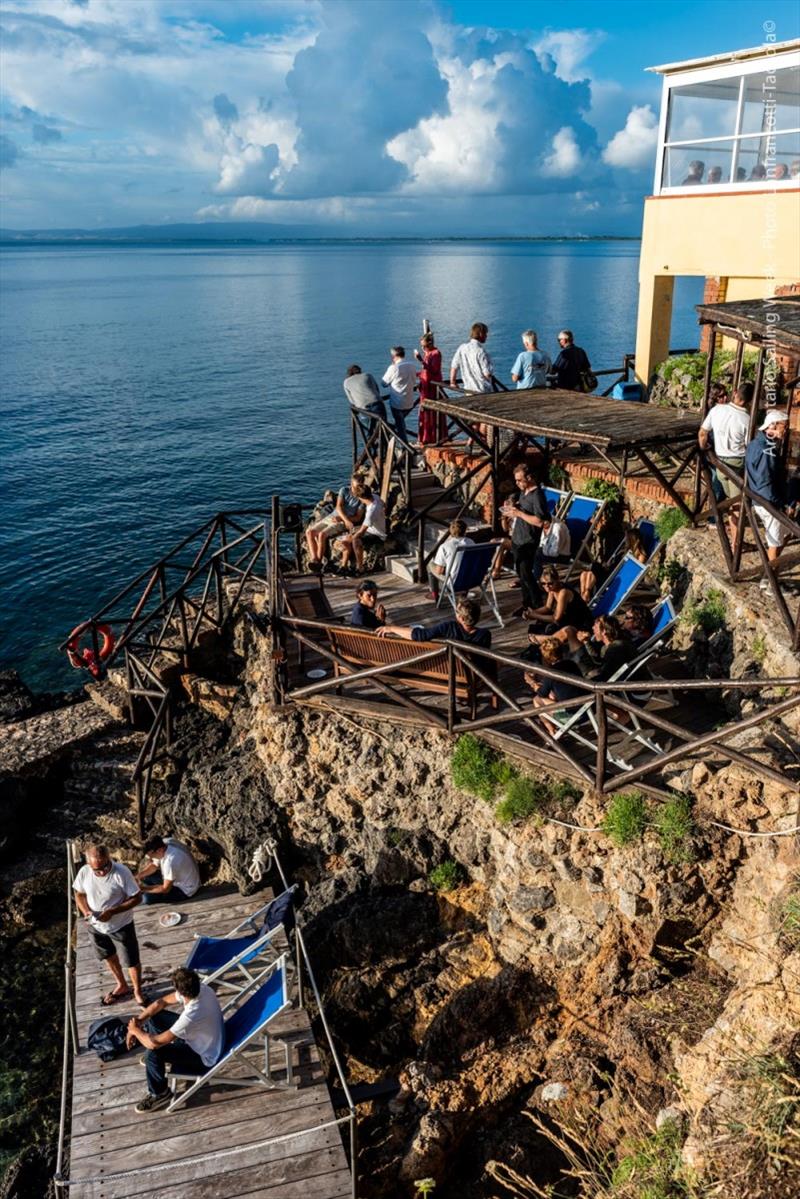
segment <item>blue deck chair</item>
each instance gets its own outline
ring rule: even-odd
[[[651,560],[660,547],[661,543],[653,522],[644,518],[639,518],[635,523],[647,553],[647,562]]]
[[[650,653],[664,642],[676,624],[678,618],[670,594],[661,600],[651,609],[652,619],[652,632],[650,636],[639,648],[639,655]]]
[[[492,612],[500,627],[505,626],[499,610],[491,568],[498,548],[499,542],[488,542],[483,544],[463,546],[456,550],[450,561],[437,602],[437,608],[441,605],[442,599],[446,597],[455,611],[457,595],[472,590],[478,589]]]
[[[268,977],[251,984],[249,997],[225,1020],[223,1050],[217,1063],[200,1076],[173,1071],[169,1077],[170,1088],[174,1097],[165,1111],[173,1112],[184,1104],[190,1096],[213,1079],[217,1084],[250,1087],[254,1085],[272,1088],[291,1086],[291,1069],[287,1054],[285,1082],[274,1077],[270,1067],[270,1042],[268,1025],[292,1005],[288,994],[287,959],[284,953],[271,965]],[[243,1051],[256,1037],[264,1037],[264,1070],[256,1065],[252,1057],[244,1058]],[[248,1076],[225,1077],[220,1074],[232,1062],[246,1066],[252,1073]],[[191,1079],[191,1085],[181,1095],[177,1094],[177,1079]]]
[[[219,937],[198,935],[184,965],[201,975],[204,982],[214,986],[220,994],[229,997],[222,1011],[226,1010],[248,989],[269,972],[278,953],[274,945],[282,929],[288,936],[295,927],[294,900],[295,884],[264,905],[225,935]]]
[[[643,577],[647,569],[647,564],[639,563],[632,555],[626,554],[591,600],[589,607],[594,617],[614,614],[623,602],[629,597]]]
[[[572,562],[565,576],[565,581],[569,580],[574,571],[579,567],[593,530],[606,505],[606,501],[578,494],[573,494],[565,513],[564,518],[570,533]]]
[[[552,487],[543,487],[542,490],[544,494],[547,507],[551,516],[555,516],[562,508],[572,493],[568,491]]]

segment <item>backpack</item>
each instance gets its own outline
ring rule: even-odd
[[[92,1022],[89,1027],[87,1042],[87,1047],[94,1050],[102,1061],[111,1061],[127,1052],[126,1040],[127,1032],[126,1026],[119,1017],[104,1017]]]

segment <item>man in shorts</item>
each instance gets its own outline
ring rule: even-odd
[[[200,877],[197,865],[187,848],[175,839],[152,836],[143,847],[149,860],[148,864],[138,871],[136,878],[142,888],[144,905],[163,902],[179,902],[193,896],[200,888]]]
[[[698,431],[698,444],[704,451],[713,441],[713,450],[720,462],[738,474],[742,473],[749,432],[749,412],[753,396],[753,384],[743,383],[734,393],[731,403],[717,403],[709,411]],[[714,471],[724,496],[729,499],[736,499],[741,491],[740,486],[723,471]],[[738,520],[738,505],[732,505],[728,510],[726,519],[731,542],[735,539]]]
[[[310,568],[320,570],[326,558],[328,543],[342,534],[351,532],[361,524],[365,513],[364,486],[363,480],[355,474],[350,481],[349,487],[339,489],[333,513],[312,524],[306,530],[306,541],[308,549]]]
[[[747,447],[745,459],[746,483],[751,492],[767,501],[775,508],[784,509],[786,497],[786,480],[780,445],[788,427],[788,414],[784,411],[773,409],[768,411],[756,435]],[[763,526],[770,568],[773,573],[777,573],[777,565],[786,537],[786,531],[775,515],[755,502],[752,509]],[[759,583],[761,590],[767,590],[771,584],[766,576]]]
[[[142,992],[139,950],[134,923],[133,909],[142,901],[140,888],[128,866],[112,860],[106,846],[90,844],[85,851],[86,863],[78,873],[73,884],[78,910],[87,921],[97,956],[108,965],[117,986],[102,997],[102,1006],[109,1006],[128,998],[132,992],[137,1003],[143,1005],[147,1002]],[[123,964],[127,967],[132,985],[126,985]]]

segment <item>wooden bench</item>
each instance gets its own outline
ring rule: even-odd
[[[308,620],[323,620],[327,622],[333,622],[339,619],[334,612],[324,589],[323,578],[315,573],[295,576],[282,576],[283,593],[286,611],[291,616]],[[300,670],[304,670],[306,655],[305,647],[297,642],[297,664]],[[306,633],[313,636],[313,630],[306,629]]]
[[[339,658],[359,668],[384,665],[396,665],[400,667],[383,677],[390,686],[397,682],[425,691],[447,693],[449,687],[447,646],[439,642],[417,642],[391,637],[379,637],[374,632],[348,627],[327,629],[331,649]],[[453,658],[456,699],[470,706],[471,717],[475,717],[478,695],[486,686],[460,658]],[[403,663],[427,650],[435,650],[438,646],[441,653],[425,662],[414,664],[403,670]],[[487,674],[491,675],[494,663],[486,658],[481,668]],[[347,673],[336,663],[334,668],[337,678]],[[491,691],[492,708],[497,708],[497,695]]]

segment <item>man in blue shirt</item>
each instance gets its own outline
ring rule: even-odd
[[[747,486],[755,495],[760,496],[776,508],[783,509],[786,501],[786,480],[780,444],[788,428],[787,412],[773,409],[768,411],[758,433],[747,446],[745,457],[745,473]],[[777,572],[777,565],[786,537],[786,531],[777,518],[767,509],[755,503],[754,511],[764,529],[768,557],[772,571]],[[759,585],[762,590],[769,588],[769,580],[764,576]]]
[[[480,603],[470,597],[462,597],[457,601],[455,619],[443,621],[429,628],[421,626],[396,626],[386,625],[376,631],[378,636],[392,635],[415,642],[450,640],[474,645],[487,650],[491,647],[491,630],[476,627],[480,616]]]
[[[528,329],[522,335],[524,349],[517,357],[511,371],[512,381],[516,383],[517,389],[528,389],[546,386],[547,375],[551,368],[551,360],[549,356],[538,349],[536,331]]]
[[[378,585],[372,580],[365,580],[358,588],[356,593],[357,598],[350,615],[350,626],[374,631],[381,629],[385,625],[386,612],[383,604],[378,603]]]

